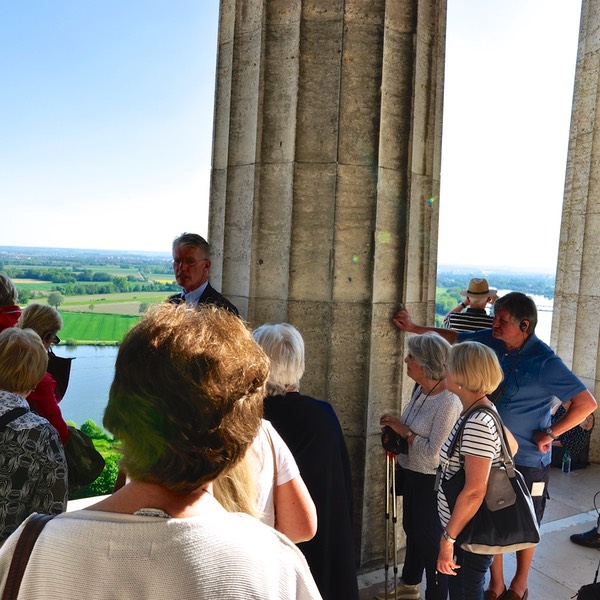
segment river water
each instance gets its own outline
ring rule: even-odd
[[[107,403],[109,390],[114,374],[114,367],[118,348],[114,346],[84,346],[66,347],[61,346],[54,349],[57,355],[65,357],[74,357],[71,369],[71,374],[67,391],[60,405],[65,420],[72,420],[79,426],[86,421],[92,419],[97,425],[102,425],[102,417]]]
[[[114,366],[118,348],[113,346],[86,346],[68,347],[60,346],[54,350],[60,356],[73,357],[70,381],[66,394],[60,405],[65,419],[74,421],[79,426],[84,422],[90,419],[102,426],[102,419],[108,398],[108,394],[114,374]],[[553,301],[541,296],[531,295],[538,308],[538,325],[536,329],[536,333],[540,339],[549,344],[552,318]],[[504,295],[507,290],[499,290],[498,295]]]

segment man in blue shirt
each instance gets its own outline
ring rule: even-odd
[[[519,442],[519,448],[514,460],[530,487],[539,522],[543,515],[546,500],[552,441],[584,420],[597,406],[595,398],[549,346],[540,340],[534,333],[537,322],[537,310],[532,299],[520,292],[512,292],[497,300],[494,307],[495,317],[491,328],[475,332],[459,333],[452,330],[415,325],[406,309],[399,310],[394,317],[394,324],[403,331],[420,334],[429,331],[437,332],[450,342],[476,341],[491,347],[496,353],[504,374],[504,379],[492,397],[505,424]],[[502,555],[498,555],[492,564],[490,585],[485,596],[485,600],[521,600],[527,598],[527,579],[534,552],[534,547],[517,552],[517,570],[508,590],[504,585]],[[563,417],[551,427],[551,409],[554,397],[571,404]]]

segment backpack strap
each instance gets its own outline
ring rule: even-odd
[[[24,407],[16,407],[4,413],[4,415],[0,416],[0,430],[5,428],[8,424],[20,416],[29,412],[29,409]]]

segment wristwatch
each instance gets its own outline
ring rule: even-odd
[[[448,541],[453,544],[456,542],[456,538],[454,538],[448,533],[446,529],[443,529],[442,536]]]
[[[404,438],[408,441],[411,436],[416,434],[410,429],[409,428],[406,437]]]
[[[557,438],[553,433],[553,431],[551,427],[548,427],[544,430],[546,434],[554,440],[558,439]]]

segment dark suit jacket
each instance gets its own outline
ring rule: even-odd
[[[236,315],[239,316],[239,311],[230,301],[212,287],[209,283],[198,301],[198,305],[203,304],[213,304],[219,307],[224,308]],[[170,296],[167,301],[174,304],[179,304],[185,302],[184,297],[181,293]]]

